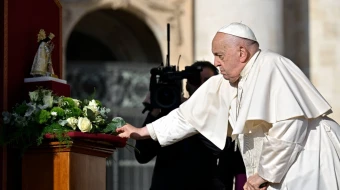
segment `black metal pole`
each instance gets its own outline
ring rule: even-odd
[[[165,66],[170,67],[170,25],[168,22],[167,27],[167,52],[168,50],[167,55],[167,65]]]

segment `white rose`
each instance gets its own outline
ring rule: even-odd
[[[96,117],[99,113],[99,111],[97,107],[91,106],[85,106],[83,109],[83,110],[85,113],[86,116],[87,114],[87,109],[90,109],[95,115]]]
[[[92,100],[90,101],[88,106],[92,107],[97,109],[97,105],[98,105],[96,101],[94,100]]]
[[[82,117],[79,117],[78,120],[78,128],[79,128],[81,132],[88,132],[92,129],[92,125],[89,119],[85,117],[86,118]]]
[[[78,120],[76,118],[72,117],[71,117],[66,120],[67,122],[67,126],[72,127],[70,128],[74,128],[72,129],[75,130],[77,126]]]
[[[73,100],[77,107],[79,107],[80,103],[80,101],[76,99],[73,99]]]
[[[53,97],[49,95],[48,96],[44,96],[43,100],[44,106],[45,107],[52,107],[53,105]]]
[[[51,112],[52,117],[53,116],[57,116],[57,112]]]
[[[89,103],[88,108],[92,110],[95,114],[96,115],[100,114],[99,113],[99,110],[97,102],[95,100],[91,100]]]
[[[39,96],[37,92],[35,91],[31,92],[29,92],[29,94],[30,100],[34,102],[35,101],[37,101]]]

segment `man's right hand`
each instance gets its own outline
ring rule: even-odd
[[[145,127],[141,128],[137,128],[129,124],[127,124],[121,127],[116,129],[116,133],[117,132],[119,137],[124,138],[131,138],[137,140],[147,139],[150,138],[150,135],[147,128]]]

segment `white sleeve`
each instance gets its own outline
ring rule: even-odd
[[[154,140],[158,140],[161,146],[165,146],[170,145],[183,139],[194,135],[198,133],[198,131],[188,122],[178,110],[179,109],[176,109],[172,111],[167,115],[151,123],[146,125],[152,139]]]
[[[275,183],[279,183],[283,178],[290,167],[296,159],[299,153],[302,149],[302,145],[306,137],[307,130],[308,126],[308,120],[304,118],[300,117],[274,123],[272,127],[268,132],[264,139],[263,143],[263,147],[259,162],[258,173],[261,177],[270,182]]]

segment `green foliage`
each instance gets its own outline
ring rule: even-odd
[[[110,109],[103,107],[100,101],[93,99],[78,100],[73,98],[53,95],[52,91],[40,88],[32,92],[29,92],[30,101],[17,104],[13,107],[12,112],[2,112],[2,126],[3,124],[0,140],[0,144],[13,144],[20,148],[25,149],[33,145],[40,145],[42,142],[46,134],[51,134],[60,142],[65,143],[69,143],[71,139],[67,134],[67,132],[74,131],[79,131],[89,133],[100,133],[115,134],[116,129],[124,125],[125,121],[121,118],[114,118],[110,120],[107,115],[110,111]]]
[[[18,115],[23,116],[24,116],[24,115],[26,112],[28,108],[29,107],[25,104],[20,104],[22,105],[18,105],[15,109],[15,111]]]
[[[51,118],[50,112],[49,112],[45,110],[39,110],[38,113],[35,114],[35,120],[38,124],[42,124],[47,122],[49,119],[50,118]]]
[[[127,123],[120,117],[115,117],[117,118],[113,118],[111,122],[107,125],[105,129],[103,129],[104,134],[105,133],[108,133],[115,134],[116,129],[120,127],[121,127]]]
[[[67,118],[72,117],[77,117],[81,116],[82,112],[82,110],[77,107],[71,107],[73,108],[69,108],[67,112],[65,113]]]
[[[65,112],[64,109],[63,109],[60,107],[54,107],[52,108],[50,113],[52,114],[50,115],[55,115],[56,117],[63,118],[65,116]]]
[[[72,98],[66,97],[62,97],[60,103],[61,107],[68,108],[72,108],[76,106],[75,103]]]

